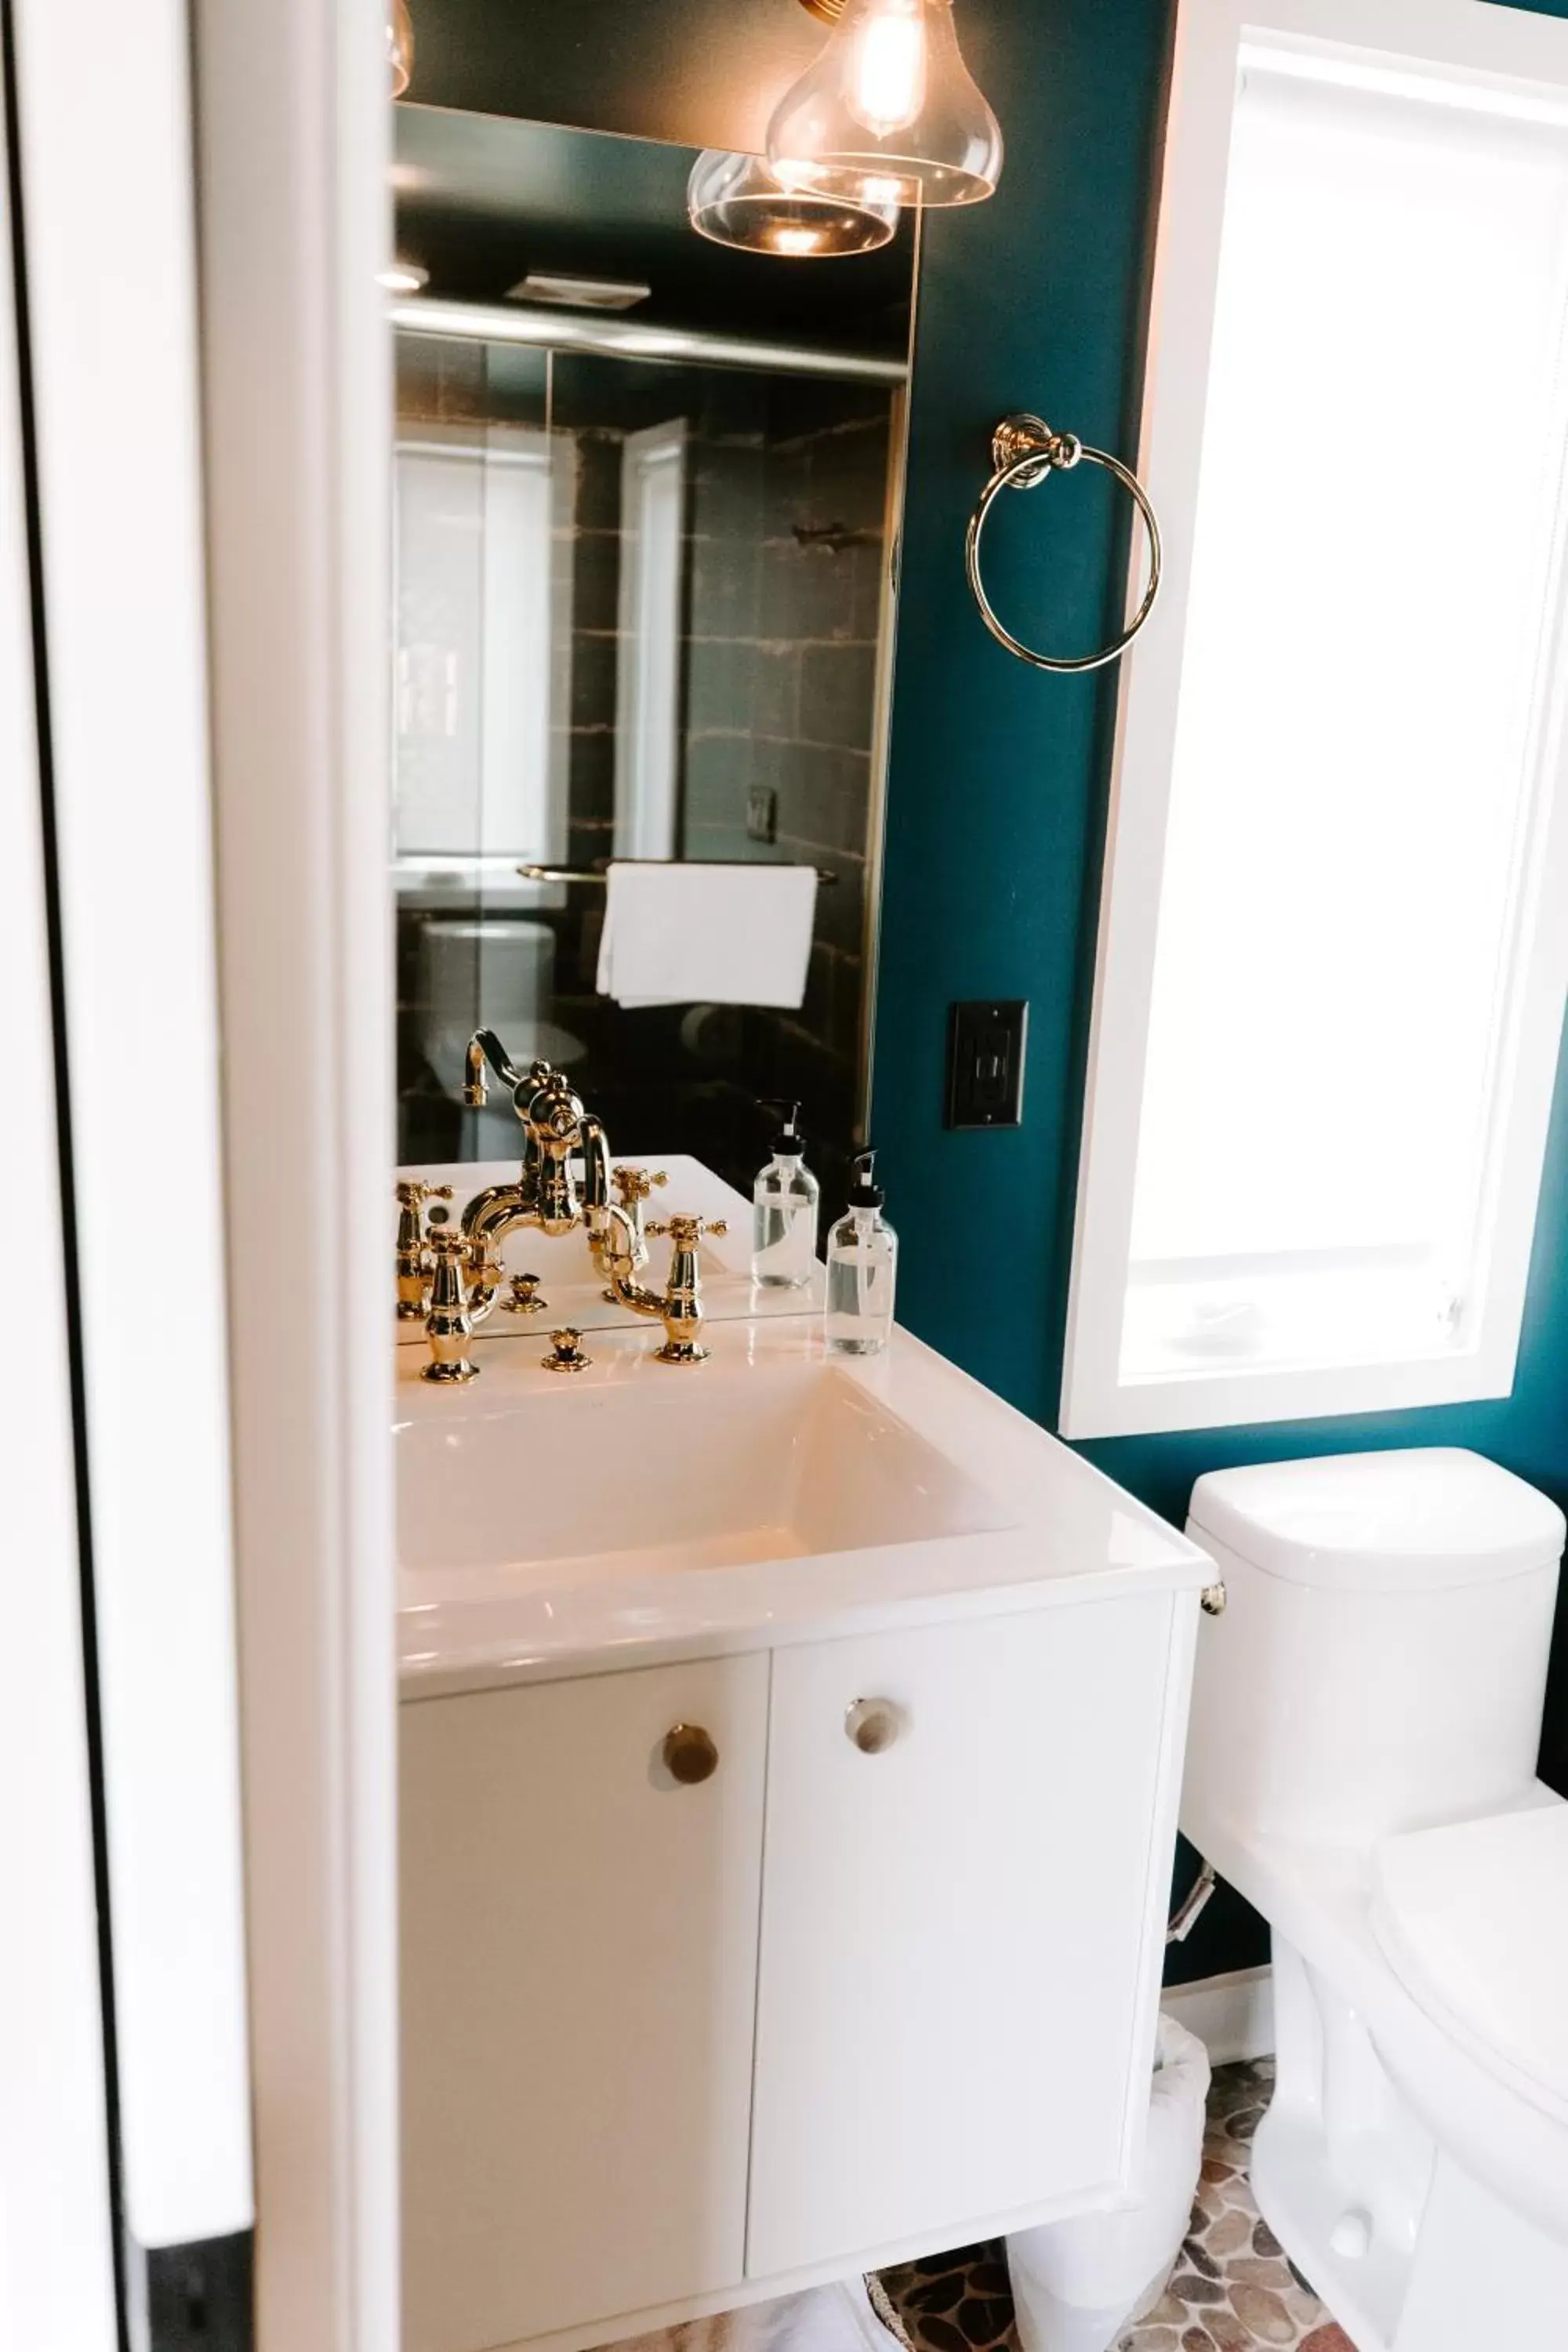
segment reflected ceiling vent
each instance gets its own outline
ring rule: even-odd
[[[529,274],[507,289],[506,299],[517,301],[605,311],[626,311],[648,299],[652,289],[647,283],[539,273]]]

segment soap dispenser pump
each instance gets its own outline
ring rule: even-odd
[[[803,1288],[811,1283],[816,1264],[819,1208],[819,1184],[804,1161],[805,1142],[799,1129],[800,1102],[764,1102],[761,1108],[779,1113],[783,1123],[773,1139],[771,1158],[758,1174],[753,1188],[752,1279],[764,1287]]]
[[[886,1349],[892,1330],[898,1250],[897,1235],[881,1215],[886,1194],[874,1181],[875,1152],[868,1150],[855,1156],[856,1181],[847,1196],[847,1214],[834,1226],[828,1241],[825,1339],[828,1352],[865,1357]]]

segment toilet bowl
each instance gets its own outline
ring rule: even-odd
[[[1205,1476],[1194,1487],[1187,1531],[1216,1559],[1228,1603],[1200,1641],[1183,1809],[1185,1833],[1270,1922],[1274,1948],[1277,2089],[1254,2146],[1253,2179],[1260,2210],[1361,2352],[1529,2352],[1568,2338],[1568,1806],[1534,1778],[1564,1521],[1556,1507],[1498,1466],[1453,1448],[1267,1465]]]

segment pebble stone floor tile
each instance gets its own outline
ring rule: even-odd
[[[1272,2089],[1272,2065],[1267,2061],[1216,2069],[1210,2096],[1202,2173],[1188,2235],[1164,2294],[1146,2317],[1121,2338],[1118,2352],[1255,2352],[1255,2347],[1278,2347],[1279,2352],[1354,2352],[1350,2340],[1292,2270],[1253,2202],[1247,2176],[1248,2144]],[[884,2271],[880,2279],[916,2352],[1019,2352],[1004,2250],[999,2243],[973,2246]]]

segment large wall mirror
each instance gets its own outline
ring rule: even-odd
[[[687,215],[693,151],[671,144],[405,102],[396,109],[396,338],[395,776],[400,1161],[405,1164],[515,1157],[518,1125],[503,1093],[481,1111],[463,1105],[464,1047],[476,1027],[493,1028],[521,1066],[535,1056],[563,1067],[624,1151],[689,1153],[747,1191],[770,1132],[759,1101],[798,1098],[829,1204],[843,1193],[850,1152],[864,1140],[885,733],[915,254],[912,220],[879,250],[847,257],[739,250],[697,234]],[[708,999],[628,1007],[599,985],[610,860],[804,866],[816,875],[809,961],[798,1006]]]

